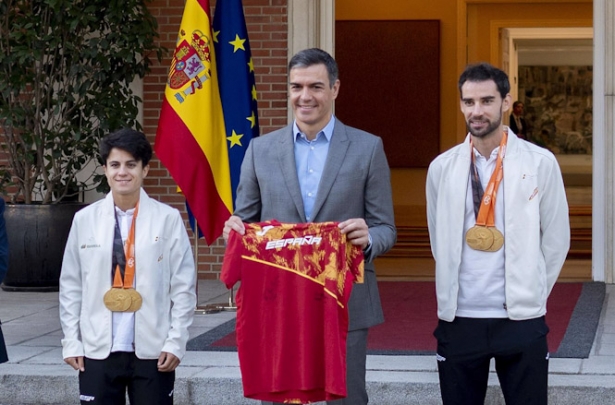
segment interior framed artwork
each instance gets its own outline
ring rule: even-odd
[[[552,151],[555,155],[591,155],[593,141],[592,114],[592,96],[593,70],[592,66],[519,66],[519,95],[525,106],[525,117],[529,131],[529,140]]]

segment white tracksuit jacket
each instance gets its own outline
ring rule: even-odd
[[[139,359],[157,359],[163,350],[183,359],[188,338],[188,328],[192,323],[196,301],[196,275],[190,243],[179,211],[152,199],[141,189],[139,208],[136,224],[136,256],[135,287],[142,297],[142,307],[135,314],[135,353]],[[64,335],[62,342],[64,358],[82,356],[94,359],[106,359],[110,353],[112,341],[112,312],[106,308],[103,302],[103,295],[112,287],[112,248],[114,237],[115,217],[113,200],[110,192],[106,198],[92,204],[76,213],[65,250],[60,279],[60,319]]]
[[[567,201],[561,172],[555,157],[550,151],[520,139],[509,130],[509,134],[504,163],[503,193],[496,197],[504,199],[505,245],[505,289],[506,303],[509,319],[522,320],[540,317],[546,313],[546,301],[560,272],[570,246],[570,232]],[[465,241],[464,228],[465,208],[471,157],[469,134],[463,143],[439,155],[429,166],[426,187],[428,225],[432,252],[436,262],[436,288],[439,319],[453,322],[457,308],[462,245]]]

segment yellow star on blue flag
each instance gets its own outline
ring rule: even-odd
[[[243,134],[238,134],[234,131],[236,130],[232,130],[232,135],[229,137],[227,137],[227,141],[228,139],[230,143],[230,148],[237,145],[238,146],[242,146],[241,141],[242,136],[243,138]]]
[[[233,45],[234,49],[233,52],[238,52],[236,51],[240,49],[245,51],[244,44],[246,41],[245,39],[241,39],[237,33],[233,41],[229,41],[230,44]]]

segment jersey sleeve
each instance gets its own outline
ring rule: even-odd
[[[221,281],[225,284],[228,289],[232,288],[241,278],[241,271],[242,265],[241,256],[243,248],[242,237],[238,232],[231,231],[228,239],[220,277]]]

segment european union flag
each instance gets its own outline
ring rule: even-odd
[[[241,0],[217,0],[213,23],[215,51],[220,93],[224,118],[228,151],[233,201],[234,207],[242,160],[249,143],[252,138],[259,135],[259,130],[254,68],[242,4]]]

